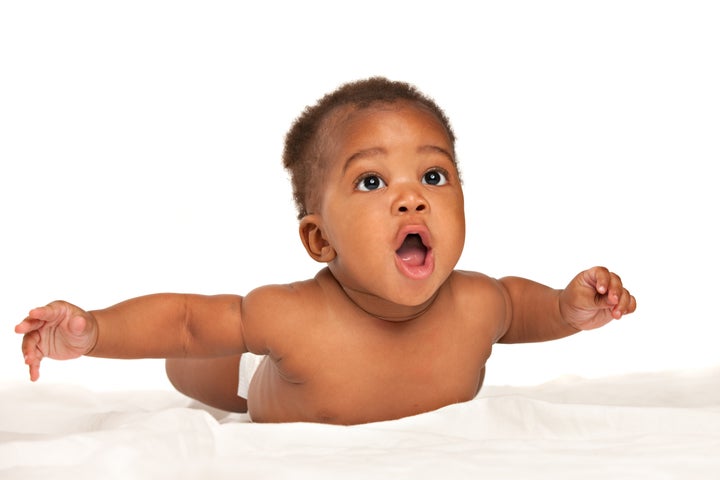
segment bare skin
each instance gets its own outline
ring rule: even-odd
[[[38,378],[42,357],[62,359],[88,355],[117,358],[166,357],[168,375],[179,390],[210,405],[232,411],[249,411],[255,422],[304,421],[353,424],[404,417],[472,399],[479,391],[494,342],[530,342],[550,340],[598,327],[634,311],[637,304],[617,275],[600,266],[581,272],[561,291],[516,276],[497,280],[479,273],[453,270],[463,249],[465,228],[462,190],[451,152],[453,148],[441,123],[424,108],[405,102],[362,109],[342,108],[328,123],[328,140],[323,157],[326,167],[322,195],[300,224],[300,237],[311,257],[327,266],[312,279],[287,285],[262,286],[243,297],[235,295],[211,296],[164,294],[137,298],[103,310],[88,312],[62,301],[34,310],[15,329],[24,336],[22,348],[32,381]],[[267,355],[253,379],[247,401],[236,396],[238,356],[247,351]]]

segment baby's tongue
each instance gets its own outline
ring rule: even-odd
[[[408,235],[400,248],[396,252],[399,257],[403,262],[413,266],[420,266],[424,264],[426,256],[427,250],[418,235]]]

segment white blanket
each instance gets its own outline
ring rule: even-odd
[[[636,374],[591,380],[572,377],[533,387],[485,387],[477,399],[418,416],[393,421],[348,427],[313,424],[250,424],[245,416],[211,410],[169,391],[99,393],[68,385],[0,383],[0,479],[192,478],[227,479],[290,478],[403,478],[426,479],[450,478],[585,479],[658,478],[701,479],[720,478],[720,367],[694,371]]]

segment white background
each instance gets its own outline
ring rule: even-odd
[[[27,374],[13,329],[30,308],[61,297],[88,309],[100,308],[134,296],[153,292],[244,293],[256,286],[309,278],[320,267],[307,257],[298,239],[289,183],[280,163],[284,133],[303,107],[344,82],[373,75],[408,81],[436,99],[450,117],[458,138],[457,149],[465,183],[468,232],[465,252],[459,266],[496,276],[519,275],[561,288],[581,269],[601,263],[618,272],[638,299],[638,313],[597,331],[541,345],[497,346],[488,366],[487,384],[539,383],[566,374],[593,376],[707,366],[720,364],[716,276],[720,272],[717,172],[720,149],[720,16],[714,2],[681,1],[523,2],[406,1],[306,2],[129,1],[125,2],[1,2],[0,17],[0,380],[24,380]],[[120,361],[85,358],[70,362],[44,361],[40,382],[73,382],[92,388],[169,388],[161,360]]]

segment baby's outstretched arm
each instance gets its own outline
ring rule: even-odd
[[[22,350],[33,381],[38,378],[40,362],[45,357],[63,360],[86,355],[111,358],[143,358],[204,357],[228,355],[245,351],[241,323],[241,309],[242,297],[231,295],[205,296],[197,295],[159,294],[132,299],[106,309],[87,312],[67,302],[57,301],[46,306],[31,310],[28,316],[14,328],[16,332],[23,335]]]
[[[603,267],[595,267],[579,273],[564,290],[556,290],[522,278],[509,277],[499,280],[507,292],[510,316],[505,334],[500,341],[505,343],[534,342],[556,339],[573,334],[580,330],[588,330],[597,328],[636,310],[636,300],[623,285],[619,276]]]

